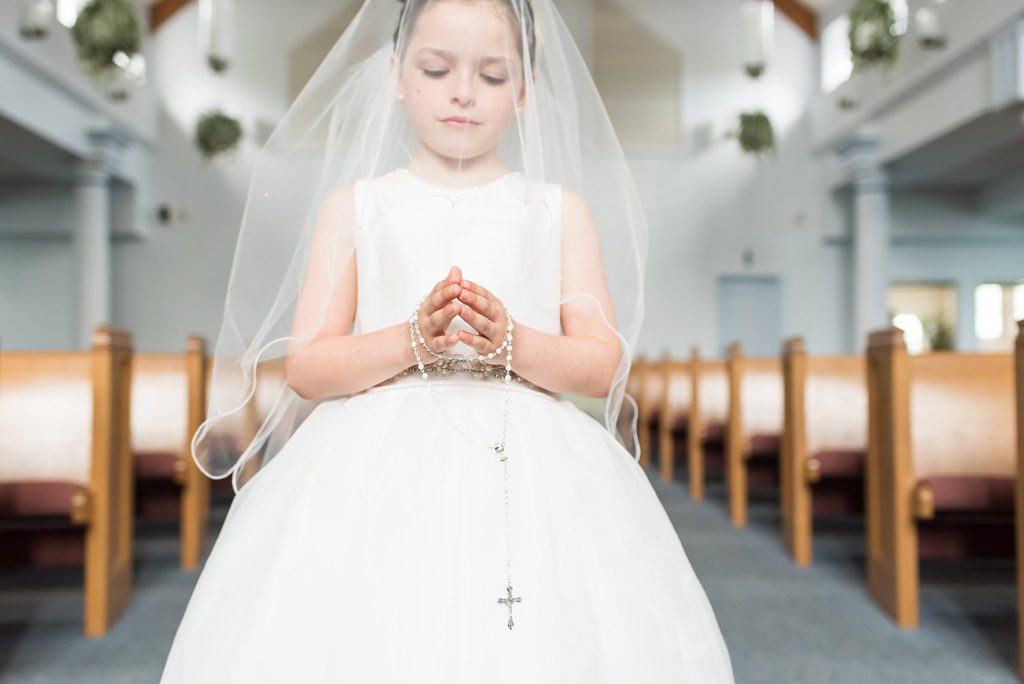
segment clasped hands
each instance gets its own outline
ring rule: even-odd
[[[436,284],[417,312],[419,328],[427,345],[438,354],[444,353],[461,340],[479,354],[485,355],[495,350],[505,338],[509,321],[502,302],[485,288],[478,284],[463,279],[461,271],[458,266],[452,266],[447,277]],[[445,332],[456,316],[462,318],[475,332],[459,330],[449,336]],[[494,365],[505,365],[504,355],[499,355],[485,362]]]

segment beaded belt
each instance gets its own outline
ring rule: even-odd
[[[446,357],[426,365],[433,378],[442,377],[453,377],[457,374],[461,374],[465,377],[483,381],[493,381],[503,382],[505,371],[504,366],[495,365],[473,359],[459,359]],[[379,383],[373,387],[391,385],[405,377],[417,377],[421,374],[416,365],[412,365],[388,379]],[[516,385],[537,391],[555,397],[555,393],[539,386],[511,371],[511,382]]]

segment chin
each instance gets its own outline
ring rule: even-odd
[[[489,146],[485,143],[481,145],[481,141],[473,141],[468,144],[463,144],[462,140],[445,140],[441,141],[435,141],[429,145],[435,153],[450,159],[463,160],[471,160],[485,154],[492,149],[495,145]]]

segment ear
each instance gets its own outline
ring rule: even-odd
[[[526,97],[526,87],[524,82],[517,100],[517,109],[521,110],[525,107]],[[536,71],[531,72],[532,81],[536,84]]]

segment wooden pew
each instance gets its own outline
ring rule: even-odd
[[[262,361],[257,367],[256,372],[257,383],[247,416],[250,422],[247,432],[249,440],[253,439],[274,408],[286,383],[285,361],[283,356]],[[247,481],[261,466],[268,449],[274,446],[265,443],[256,454],[247,461],[243,474],[242,481]],[[305,416],[299,416],[298,422],[304,421]],[[283,445],[276,445],[277,450]]]
[[[870,334],[867,353],[869,447],[867,464],[867,574],[871,596],[902,627],[917,627],[919,620],[919,560],[922,555],[946,554],[950,548],[970,556],[980,552],[980,542],[1001,541],[977,532],[940,538],[933,533],[941,522],[967,515],[978,525],[980,518],[1006,516],[1006,539],[1012,542],[1012,515],[1016,468],[1013,439],[1013,360],[1010,354],[976,354],[940,352],[910,357],[906,350],[902,330],[890,329]]]
[[[229,413],[224,409],[226,413],[220,418],[202,446],[203,449],[212,449],[223,454],[224,461],[235,461],[250,442],[255,433],[255,415],[254,402],[250,401],[241,410]],[[234,496],[231,476],[214,479],[210,484],[212,492],[217,498]],[[233,392],[230,403],[241,403],[246,397],[233,374],[222,388],[227,387]],[[207,405],[212,392],[213,374],[215,366],[213,357],[208,357],[205,365]],[[190,445],[194,432],[189,437]]]
[[[729,407],[727,421],[726,452],[726,477],[731,521],[736,528],[747,525],[750,473],[754,463],[758,463],[765,483],[775,487],[778,483],[778,461],[783,429],[783,393],[781,363],[778,358],[744,357],[739,343],[733,343],[728,349],[727,368],[729,380]]]
[[[643,467],[650,465],[654,431],[659,423],[662,397],[663,375],[664,362],[668,356],[664,356],[660,361],[648,361],[642,358],[638,362],[635,398],[637,402],[638,412],[638,422],[637,429],[641,452],[639,460],[639,464]]]
[[[628,400],[624,395],[621,411],[619,415],[617,428],[621,436],[623,444],[638,446],[639,442],[639,422],[638,418],[639,408],[639,393],[641,383],[640,379],[644,358],[642,354],[636,357],[631,363],[626,385],[625,392],[632,400],[636,407],[634,411],[633,406],[627,406]],[[634,437],[634,420],[636,433]]]
[[[62,536],[70,522],[81,541],[75,561],[84,563],[84,634],[96,638],[108,632],[130,601],[133,591],[133,488],[129,417],[130,413],[132,341],[130,334],[102,324],[94,331],[91,352],[0,352],[0,547],[7,562],[37,564],[66,564],[69,560],[66,546],[55,554],[45,546],[48,531]]]
[[[206,407],[206,358],[204,340],[197,336],[191,336],[185,354],[135,354],[133,369],[132,415],[132,445],[136,482],[136,510],[139,515],[169,515],[180,519],[180,564],[183,569],[192,569],[198,565],[204,553],[210,502],[210,482],[197,467],[191,455],[190,444],[192,436],[204,418]]]
[[[691,361],[669,359],[664,362],[661,404],[663,408],[663,420],[659,421],[659,446],[661,479],[670,482],[674,480],[677,455],[677,444],[683,444],[683,456],[688,459],[688,433],[694,378],[691,368]]]
[[[1016,552],[1018,627],[1018,675],[1024,680],[1024,320],[1018,322],[1018,333],[1016,337],[1014,355],[1015,385],[1016,437],[1016,457],[1017,473],[1015,493],[1015,540]]]
[[[724,471],[726,429],[728,413],[728,376],[725,362],[721,360],[704,360],[695,349],[691,358],[694,380],[691,398],[691,416],[688,437],[689,472],[691,496],[696,500],[703,500],[706,479],[708,471],[719,472]]]
[[[813,515],[822,510],[833,513],[862,513],[864,493],[863,468],[867,450],[867,393],[864,355],[807,357],[802,338],[793,338],[784,343],[783,372],[785,401],[783,446],[780,465],[781,491],[781,531],[783,544],[797,565],[808,566],[812,560]]]

